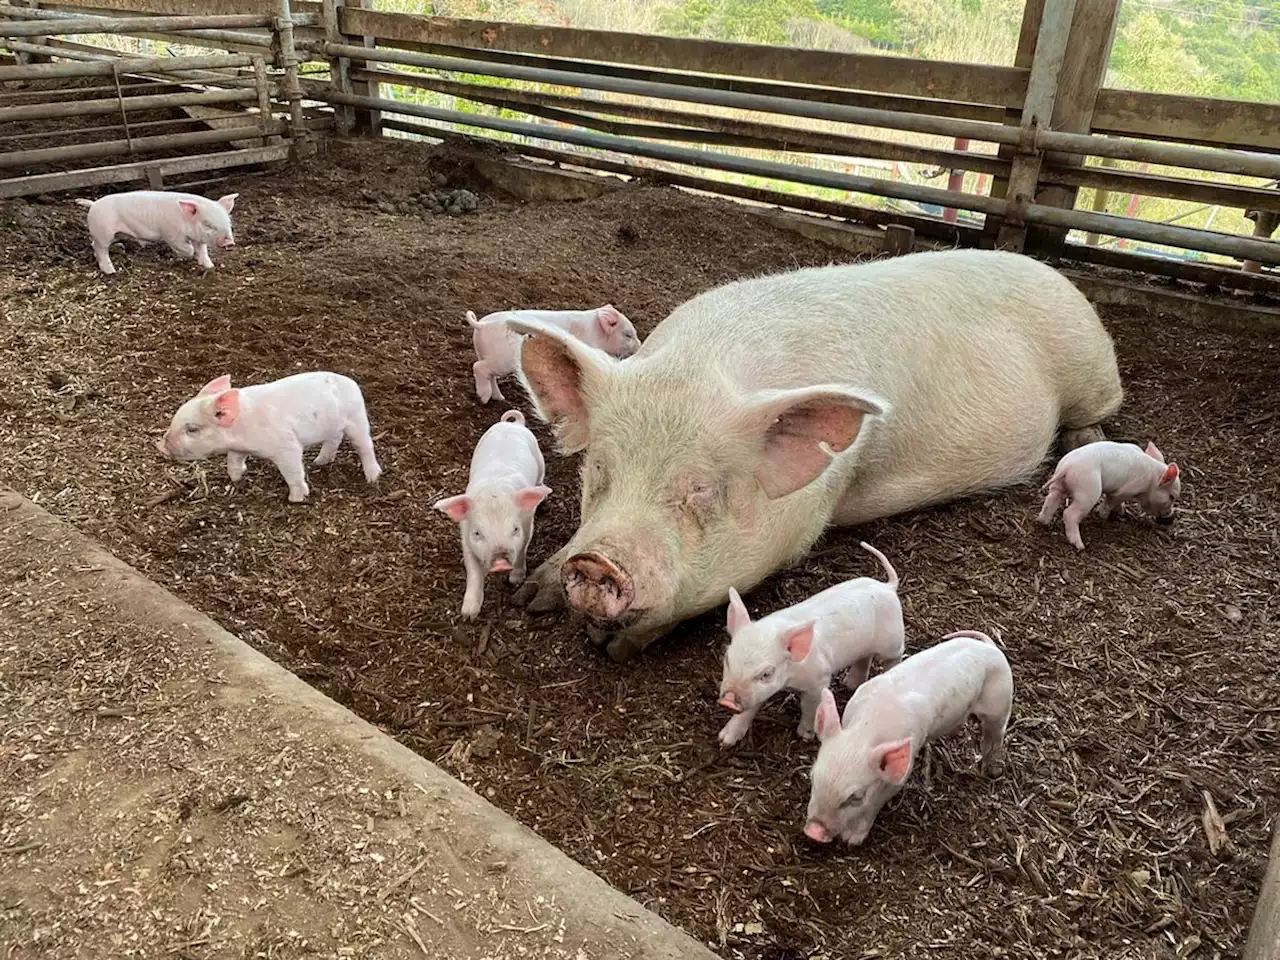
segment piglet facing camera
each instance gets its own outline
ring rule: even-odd
[[[982,728],[982,764],[985,771],[994,772],[1002,763],[1004,737],[1012,707],[1013,679],[1007,659],[990,638],[977,631],[958,631],[860,686],[847,704],[841,721],[831,690],[823,691],[816,718],[816,729],[821,745],[811,772],[811,791],[804,833],[813,840],[826,844],[838,837],[853,846],[864,842],[882,806],[902,789],[924,744],[957,731],[971,715],[979,718]]]
[[[180,407],[166,432],[155,443],[163,456],[180,461],[194,461],[226,453],[228,475],[234,484],[244,475],[249,456],[272,461],[288,485],[290,502],[302,502],[309,494],[302,454],[307,446],[322,445],[313,465],[322,466],[333,461],[345,436],[358,453],[367,482],[374,483],[382,473],[374,452],[363,395],[356,381],[324,370],[293,375],[265,384],[233,389],[229,375],[210,381],[198,394]]]
[[[732,746],[745,735],[759,709],[776,694],[787,688],[801,693],[801,717],[797,732],[804,740],[813,737],[815,712],[833,674],[848,667],[845,684],[852,691],[867,679],[873,660],[892,666],[903,657],[905,632],[896,571],[883,554],[865,542],[860,545],[880,562],[887,576],[887,582],[864,576],[838,584],[790,607],[753,622],[736,590],[730,587],[727,627],[732,639],[724,657],[719,704],[735,713],[718,736],[722,746]]]
[[[553,491],[543,484],[546,466],[537,441],[519,410],[510,410],[480,438],[473,454],[466,493],[438,500],[433,506],[459,525],[467,580],[461,614],[470,620],[481,612],[485,577],[491,573],[508,573],[511,584],[519,584],[525,579],[527,550],[534,531],[534,516],[538,506]]]

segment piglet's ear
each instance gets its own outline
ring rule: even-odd
[[[189,217],[194,218],[198,212],[198,206],[194,201],[180,200],[179,205],[182,211]]]
[[[449,517],[452,521],[460,523],[466,518],[472,508],[472,500],[465,494],[439,500],[432,507]]]
[[[1159,484],[1161,486],[1167,486],[1172,484],[1178,477],[1180,472],[1176,462],[1169,463],[1161,477]]]
[[[551,488],[542,485],[521,489],[514,496],[515,503],[521,512],[532,512],[552,492]]]
[[[882,745],[874,750],[871,757],[875,771],[889,783],[900,784],[905,780],[910,771],[912,763],[911,738]]]
[[[196,396],[203,396],[217,394],[230,389],[231,387],[231,379],[229,375],[222,375],[206,384],[199,392]]]
[[[601,332],[607,334],[615,330],[620,324],[622,317],[618,310],[613,305],[609,304],[598,309],[596,315],[596,322]]]
[[[238,193],[234,194],[226,195],[218,199],[217,204],[229,213],[233,210]]]
[[[811,621],[805,624],[787,631],[781,636],[780,641],[793,662],[801,662],[806,659],[810,651],[814,637],[815,624]]]
[[[214,406],[215,418],[218,424],[223,427],[230,427],[236,422],[240,413],[240,390],[230,389],[217,394],[214,400]]]
[[[749,614],[740,596],[734,587],[730,587],[726,623],[727,631],[731,637],[739,630],[751,622]]]
[[[830,688],[823,688],[820,702],[815,719],[815,726],[817,735],[820,742],[824,741],[840,731],[841,727],[839,715],[834,697]]]
[[[1144,451],[1149,456],[1163,463],[1164,459],[1162,452],[1159,449],[1153,442],[1149,441]]]

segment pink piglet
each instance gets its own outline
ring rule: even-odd
[[[1106,519],[1125,501],[1137,501],[1145,512],[1154,517],[1159,524],[1171,524],[1174,519],[1174,505],[1180,494],[1180,472],[1176,461],[1166,464],[1162,452],[1151,442],[1144,450],[1135,444],[1100,441],[1075,448],[1060,460],[1052,476],[1041,489],[1047,496],[1037,520],[1050,525],[1066,500],[1063,516],[1068,541],[1079,550],[1085,549],[1078,526],[1100,500],[1099,516]]]

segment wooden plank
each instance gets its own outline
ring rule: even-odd
[[[1242,956],[1244,960],[1277,960],[1280,956],[1280,818],[1272,824],[1272,840],[1266,872]]]
[[[480,49],[492,49],[616,63],[640,64],[651,67],[830,86],[833,77],[843,78],[842,86],[876,92],[1006,106],[1019,104],[1025,92],[1028,72],[1015,68],[787,48],[764,45],[678,38],[616,32],[396,14],[347,7],[340,19],[343,33],[375,36],[380,40],[443,44]]]
[[[1095,132],[1116,134],[1213,146],[1234,147],[1253,151],[1280,152],[1280,103],[1254,102],[1157,94],[1103,88],[1098,94],[1092,126]]]
[[[1245,209],[1252,208],[1280,213],[1280,191],[1126,171],[1105,170],[1095,166],[1076,168],[1049,168],[1042,177],[1044,182],[1073,187],[1090,187],[1103,191],[1116,191]]]
[[[1060,256],[1064,260],[1075,261],[1120,269],[1134,273],[1164,276],[1217,287],[1274,295],[1280,295],[1280,276],[1272,274],[1252,274],[1228,267],[1125,252],[1107,248],[1069,243],[1065,244]]]
[[[292,144],[285,143],[266,147],[160,160],[141,161],[133,163],[100,167],[88,170],[38,175],[0,180],[0,199],[66,191],[147,179],[149,170],[154,169],[167,176],[258,164],[288,158]]]
[[[1107,69],[1118,19],[1120,0],[1077,0],[1065,59],[1059,77],[1059,88],[1055,103],[1051,127],[1054,131],[1090,133],[1095,104]],[[1042,254],[1051,254],[1060,249],[1065,242],[1067,231],[1060,228],[1032,227],[1028,233],[1028,247]],[[1076,187],[1049,186],[1036,197],[1037,204],[1074,209],[1077,192]],[[1083,165],[1083,157],[1047,153],[1045,162],[1063,169]]]

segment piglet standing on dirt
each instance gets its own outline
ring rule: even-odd
[[[520,335],[509,329],[508,323],[513,320],[540,322],[566,331],[583,342],[620,359],[629,357],[639,348],[640,342],[632,322],[610,303],[599,308],[579,311],[516,310],[491,313],[478,321],[473,311],[467,311],[466,317],[473,330],[473,344],[478,360],[472,365],[477,395],[483,404],[493,398],[505,400],[499,388],[498,379],[516,372]]]
[[[882,806],[902,789],[916,756],[927,742],[957,731],[971,714],[979,718],[982,728],[981,752],[983,772],[994,772],[1000,765],[1005,731],[1011,711],[1013,691],[1012,674],[1006,658],[990,638],[978,631],[961,631],[945,636],[942,642],[909,657],[896,666],[861,685],[848,702],[841,722],[831,690],[824,690],[815,725],[821,745],[811,773],[811,792],[804,834],[824,844],[838,837],[855,846],[866,838]]]
[[[482,606],[485,575],[509,571],[509,582],[517,585],[525,579],[527,549],[533,533],[535,512],[539,504],[553,491],[543,484],[546,467],[536,438],[526,425],[523,413],[510,409],[482,436],[473,453],[466,493],[437,501],[433,506],[460,525],[466,580],[462,616],[476,618]]]
[[[249,455],[272,461],[288,484],[290,502],[302,502],[309,494],[303,462],[304,447],[322,444],[313,464],[320,467],[333,461],[344,437],[349,440],[359,456],[367,482],[374,483],[382,472],[375,456],[363,395],[356,381],[344,376],[323,371],[295,374],[269,383],[233,389],[229,375],[216,378],[180,407],[165,434],[155,442],[161,453],[178,461],[195,461],[226,452],[228,474],[234,484],[243,476]]]
[[[873,658],[891,666],[901,660],[904,650],[904,625],[896,571],[882,553],[864,542],[861,546],[881,562],[889,581],[863,577],[840,583],[790,607],[753,622],[736,590],[731,587],[726,627],[732,638],[725,655],[719,705],[738,713],[723,728],[718,736],[723,747],[735,744],[745,735],[760,707],[783,688],[801,692],[801,717],[797,733],[806,740],[813,735],[815,714],[823,692],[828,690],[832,675],[848,666],[845,687],[855,691],[868,677]]]
[[[1133,444],[1108,441],[1096,441],[1077,448],[1062,457],[1051,477],[1041,489],[1047,496],[1037,520],[1050,525],[1065,500],[1069,501],[1062,513],[1068,541],[1079,550],[1085,549],[1078,526],[1101,499],[1098,515],[1106,520],[1125,501],[1136,500],[1144,511],[1164,525],[1174,521],[1174,505],[1180,493],[1179,469],[1176,462],[1166,464],[1162,452],[1150,441],[1144,450]]]
[[[97,262],[102,272],[108,274],[117,272],[107,252],[116,235],[126,235],[142,242],[164,241],[180,258],[194,257],[199,265],[207,269],[214,268],[209,253],[209,246],[228,247],[235,246],[230,215],[238,194],[225,195],[215,202],[202,196],[178,192],[142,190],[110,195],[94,201],[76,199],[76,203],[89,208],[87,221]]]

